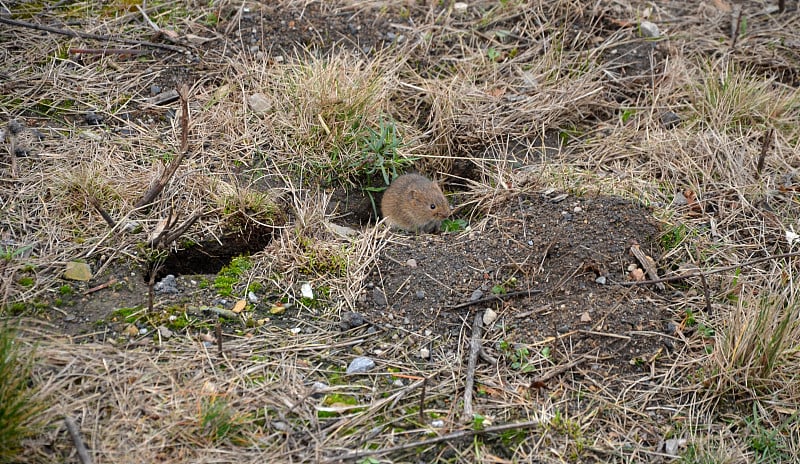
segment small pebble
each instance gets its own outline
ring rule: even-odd
[[[411,258],[406,261],[406,265],[411,268],[416,268],[417,266],[417,262],[415,259]]]
[[[254,292],[250,291],[252,292],[248,292],[247,297],[249,302],[254,304],[257,303],[258,303],[259,299],[257,295]]]
[[[606,276],[600,276],[595,279],[595,282],[601,285],[605,285],[607,281],[607,280]]]
[[[181,293],[177,286],[177,281],[174,275],[171,274],[166,276],[160,281],[155,284],[154,289],[156,293],[161,294],[170,294]]]
[[[471,301],[476,301],[482,298],[484,294],[484,293],[481,289],[477,289],[472,292],[472,293],[469,299]]]
[[[661,33],[657,25],[651,22],[647,21],[642,21],[640,24],[640,30],[643,36],[649,38],[657,38],[661,37]]]
[[[421,348],[419,352],[419,357],[423,359],[428,359],[430,355],[430,353],[429,349],[425,348]]]
[[[681,117],[675,113],[671,111],[666,111],[660,115],[660,120],[663,126],[668,129],[671,129],[677,126],[681,121]]]
[[[440,419],[436,419],[436,420],[431,421],[431,426],[435,428],[441,428],[445,426],[444,421]]]
[[[382,289],[376,286],[373,290],[373,299],[376,306],[380,306],[382,307],[387,305],[387,301],[384,293]]]
[[[420,300],[422,300],[425,298],[425,294],[424,290],[417,290],[415,293],[415,297]]]
[[[102,125],[104,117],[93,112],[94,111],[89,111],[85,114],[84,118],[87,124],[94,126]]]
[[[399,379],[395,379],[392,384],[395,387],[402,387],[404,386],[404,382],[401,379],[397,378]]]
[[[483,316],[483,321],[484,325],[489,325],[493,323],[497,318],[497,314],[494,310],[490,309],[486,309]]]
[[[365,323],[364,319],[362,315],[356,312],[349,311],[342,314],[341,319],[339,324],[342,331],[346,331],[360,326]]]
[[[165,326],[162,325],[158,327],[158,332],[161,337],[166,340],[166,339],[170,339],[173,335],[173,333],[170,329]]]
[[[375,363],[370,357],[358,357],[352,360],[346,370],[346,374],[365,373],[371,370],[375,367]]]

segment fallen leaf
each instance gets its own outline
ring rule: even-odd
[[[242,299],[237,301],[232,310],[233,312],[237,313],[237,314],[242,312],[245,308],[247,303],[246,300]]]

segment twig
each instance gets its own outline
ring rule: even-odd
[[[741,23],[743,13],[743,9],[742,5],[735,5],[732,14],[736,14],[736,10],[738,9],[738,15],[735,16],[735,24],[732,25],[732,40],[731,44],[730,49],[735,49],[738,39]]]
[[[163,260],[160,259],[153,262],[150,273],[150,276],[148,284],[148,314],[152,314],[154,305],[154,288],[156,276],[160,270],[163,263]]]
[[[540,421],[535,420],[523,422],[506,424],[489,427],[479,430],[471,429],[454,432],[436,437],[414,442],[407,443],[393,447],[374,450],[369,450],[357,451],[344,454],[322,461],[323,464],[336,463],[353,460],[366,457],[385,454],[389,454],[404,450],[416,448],[463,438],[468,438],[477,435],[483,435],[515,429],[526,429],[535,427],[541,425]]]
[[[468,357],[468,363],[465,382],[464,403],[464,411],[462,419],[466,422],[473,420],[473,414],[472,397],[477,359],[482,346],[481,345],[482,330],[483,314],[479,312],[475,314],[472,327],[472,333],[470,341],[470,349]]]
[[[215,332],[218,351],[218,353],[220,357],[224,357],[223,347],[222,332],[221,324],[218,321],[215,327]]]
[[[127,55],[140,55],[150,53],[149,51],[132,49],[126,49],[110,48],[106,49],[88,48],[69,48],[69,54],[99,54],[104,55],[108,54]]]
[[[560,365],[553,369],[549,371],[545,374],[535,379],[531,382],[530,386],[535,387],[543,387],[546,383],[548,381],[554,377],[563,373],[579,365],[587,360],[587,356],[584,355],[576,360],[569,363]]]
[[[65,417],[64,420],[66,427],[72,439],[78,454],[80,460],[82,464],[92,464],[92,460],[82,439],[79,431],[74,421],[69,417]]]
[[[83,292],[83,295],[88,295],[97,291],[104,289],[113,285],[117,283],[119,279],[113,278],[107,282],[86,290],[86,291]]]
[[[424,412],[424,406],[426,393],[426,389],[428,381],[427,375],[423,380],[421,388],[420,400],[419,409],[419,420],[421,424],[425,424],[426,420]]]
[[[91,204],[112,229],[116,228],[116,223],[113,219],[102,207],[99,202],[94,196],[90,195],[88,199]]]
[[[179,94],[181,98],[182,113],[181,116],[181,149],[178,155],[174,158],[169,166],[164,172],[159,180],[155,182],[134,207],[137,208],[150,204],[163,189],[177,170],[184,157],[187,152],[188,144],[188,106],[187,97],[188,89],[184,84],[179,90]]]
[[[766,156],[772,142],[774,130],[774,128],[770,128],[764,136],[764,137],[759,158],[758,158],[756,167],[757,179],[760,175],[764,166]]]
[[[459,309],[471,306],[498,300],[502,301],[506,298],[512,298],[520,296],[528,296],[542,292],[542,290],[526,290],[522,291],[519,291],[502,294],[493,294],[487,297],[463,303],[449,307],[449,309]]]
[[[113,41],[127,44],[144,46],[149,47],[167,50],[180,53],[184,53],[184,49],[176,46],[132,39],[81,32],[40,25],[23,21],[0,17],[0,23],[8,24],[12,26],[29,28],[42,31],[73,37],[109,42]]]
[[[637,244],[630,247],[630,253],[634,255],[641,264],[645,270],[648,276],[652,280],[658,280],[658,274],[652,259],[648,256],[641,250],[639,245]],[[662,284],[656,284],[656,286],[659,290],[663,291],[666,287]]]
[[[709,316],[712,312],[712,308],[709,289],[704,273],[700,272],[699,275],[703,288],[704,295],[706,306],[706,311]]]
[[[675,276],[665,277],[654,280],[642,281],[620,282],[615,283],[622,286],[629,286],[650,285],[659,283],[676,281],[700,275],[701,273],[712,274],[722,272],[753,265],[766,261],[792,257],[800,256],[800,252],[787,253],[759,258],[739,264],[731,265],[715,269],[702,271],[699,269],[691,270]]]

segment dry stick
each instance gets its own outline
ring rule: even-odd
[[[424,406],[428,377],[425,377],[422,382],[420,398],[419,411],[419,420],[421,424],[426,423],[424,412]]]
[[[57,34],[80,38],[95,40],[106,42],[110,42],[114,41],[127,44],[144,46],[177,52],[184,53],[184,49],[176,46],[132,39],[80,32],[35,24],[27,22],[0,17],[0,23],[4,23],[13,26],[29,28]]]
[[[222,332],[221,324],[218,322],[215,327],[215,332],[218,350],[218,353],[220,357],[224,357],[223,349]]]
[[[99,54],[104,55],[108,54],[127,55],[137,55],[146,54],[150,52],[144,50],[126,49],[117,49],[113,48],[107,49],[83,48],[69,48],[69,54]]]
[[[472,429],[459,431],[436,437],[419,441],[407,443],[393,447],[374,450],[366,450],[347,453],[320,462],[325,464],[342,462],[377,455],[394,453],[400,451],[449,441],[464,438],[515,429],[527,429],[541,425],[540,421],[535,420],[523,422],[506,424],[489,427],[479,430]]]
[[[450,309],[459,309],[471,306],[498,300],[502,301],[506,298],[511,298],[521,296],[528,296],[542,292],[542,290],[525,290],[523,291],[518,291],[509,293],[501,294],[493,294],[488,297],[482,298],[477,300],[471,301],[448,307]]]
[[[774,128],[770,128],[764,136],[764,141],[763,139],[760,155],[758,159],[756,168],[757,178],[760,177],[765,161],[766,156],[771,144],[773,138]]]
[[[157,274],[160,270],[163,263],[163,260],[156,260],[151,267],[151,271],[149,280],[148,285],[148,313],[152,315],[154,304],[154,291],[155,279]]]
[[[89,289],[83,292],[83,295],[88,295],[97,291],[104,289],[113,285],[117,283],[119,279],[113,278],[111,279],[105,283],[99,285]]]
[[[564,372],[573,368],[586,361],[589,358],[585,355],[582,356],[576,360],[566,364],[561,365],[551,370],[545,374],[533,380],[530,385],[532,387],[542,387],[552,378]]]
[[[783,13],[785,10],[785,0],[779,0],[778,3],[778,12]]]
[[[646,272],[648,277],[652,280],[658,280],[658,274],[656,269],[651,258],[648,256],[641,250],[639,245],[637,244],[630,247],[630,253],[634,255],[644,268]],[[657,288],[663,291],[666,287],[662,284],[656,284]]]
[[[64,420],[66,427],[72,439],[77,451],[80,460],[82,464],[92,464],[92,460],[82,439],[79,431],[74,421],[69,417],[65,417]]]
[[[712,274],[731,270],[743,267],[750,266],[767,261],[785,258],[800,256],[800,252],[787,253],[759,258],[739,264],[726,266],[721,268],[703,271],[696,269],[679,275],[661,278],[655,280],[624,282],[616,282],[617,285],[626,286],[632,286],[649,285],[664,282],[669,282],[681,280],[703,274]]]
[[[481,350],[482,322],[484,316],[480,313],[476,313],[473,321],[472,334],[470,341],[470,347],[465,385],[464,400],[464,407],[463,420],[467,422],[471,421],[473,417],[472,395],[474,384],[475,371],[477,362],[478,355]]]
[[[116,226],[116,222],[113,219],[102,207],[99,202],[95,197],[90,195],[88,199],[91,204],[113,230]]]
[[[732,28],[732,40],[730,48],[731,49],[735,48],[736,44],[737,44],[740,28],[743,13],[743,9],[742,5],[738,5],[738,14],[735,20],[736,21]]]
[[[175,173],[187,152],[188,146],[188,103],[187,99],[188,89],[186,85],[182,85],[179,90],[179,94],[181,98],[181,106],[182,110],[181,119],[181,149],[178,155],[164,172],[161,177],[145,194],[133,207],[138,208],[150,204],[163,189]]]
[[[192,217],[191,217],[181,225],[176,228],[173,233],[165,234],[163,236],[163,243],[168,244],[172,243],[176,240],[198,220],[203,215],[200,213],[194,213]]]
[[[704,295],[706,306],[706,312],[710,315],[712,312],[712,307],[710,297],[710,293],[706,278],[704,274],[701,271],[699,274],[703,288]]]

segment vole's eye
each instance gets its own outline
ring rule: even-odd
[[[431,210],[435,210],[436,209],[436,205],[432,203],[431,205],[430,203],[430,208]]]

